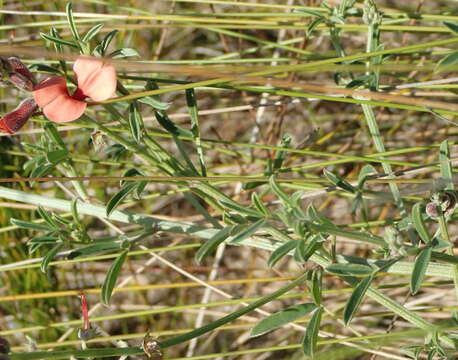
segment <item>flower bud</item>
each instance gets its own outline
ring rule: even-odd
[[[32,81],[20,73],[16,72],[12,73],[11,73],[9,77],[9,81],[16,87],[22,90],[31,91],[32,91],[35,85]]]
[[[23,101],[12,111],[6,114],[4,117],[0,118],[0,131],[10,134],[17,132],[38,109],[38,107],[34,100],[35,99],[30,98]]]
[[[0,81],[4,82],[8,82],[18,88],[22,90],[31,91],[35,88],[36,82],[34,74],[28,69],[26,65],[21,62],[18,58],[14,57],[7,58],[0,57]]]
[[[18,58],[14,57],[9,57],[8,60],[13,72],[17,73],[21,75],[25,78],[32,84],[32,88],[28,91],[32,91],[36,83],[36,80],[34,74],[28,69],[26,65],[21,62]]]

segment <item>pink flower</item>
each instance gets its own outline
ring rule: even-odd
[[[50,120],[56,122],[69,122],[78,119],[85,111],[87,104],[84,99],[89,98],[94,101],[102,101],[108,99],[115,93],[117,80],[115,70],[113,66],[106,63],[102,60],[83,57],[79,57],[74,64],[73,69],[76,75],[78,87],[72,95],[69,94],[65,78],[58,76],[49,77],[38,84],[33,91],[34,100],[39,107],[43,109],[44,115]]]

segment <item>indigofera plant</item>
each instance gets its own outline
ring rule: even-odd
[[[77,87],[73,94],[69,94],[65,76],[54,76],[46,78],[37,84],[35,77],[19,59],[13,57],[8,59],[0,58],[2,81],[9,83],[22,90],[32,92],[34,98],[28,98],[23,101],[13,110],[0,119],[0,131],[11,134],[17,132],[39,108],[42,108],[44,115],[50,120],[57,123],[74,121],[83,114],[87,106],[86,98],[96,101],[102,101],[108,99],[115,93],[117,81],[115,68],[102,59],[86,57],[79,57],[75,62],[73,68],[77,78]]]

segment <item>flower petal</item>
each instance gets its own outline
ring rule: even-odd
[[[66,122],[70,122],[75,120],[79,118],[84,112],[86,108],[87,104],[86,102],[74,99],[67,94],[65,95],[61,95],[57,97],[52,101],[43,107],[43,112],[46,117],[50,120],[57,123]]]
[[[88,81],[100,71],[103,66],[103,61],[97,59],[86,57],[78,57],[74,64],[73,69],[77,77],[78,85],[79,88],[84,89],[87,85]]]
[[[64,95],[69,96],[67,88],[66,81],[64,77],[59,77],[55,76],[47,78],[39,83],[35,88],[33,92],[34,99],[39,107],[43,108],[50,103],[59,96]]]
[[[78,88],[87,96],[96,101],[102,101],[108,99],[115,93],[117,80],[115,68],[113,66],[103,62],[102,60],[86,58],[78,58],[75,63],[73,68],[77,76],[78,84]]]

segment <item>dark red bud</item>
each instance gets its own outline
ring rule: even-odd
[[[18,107],[13,110],[0,119],[0,131],[10,134],[17,132],[38,109],[38,107],[33,98],[29,98],[21,102]]]
[[[14,72],[21,74],[24,77],[31,83],[34,85],[36,84],[36,80],[34,74],[28,69],[26,65],[21,62],[18,58],[14,57],[11,57],[7,59],[9,63]]]
[[[11,73],[9,79],[12,84],[18,88],[22,90],[31,91],[33,91],[34,86],[35,86],[33,82],[31,81],[26,77],[20,73],[16,72],[17,73]]]

